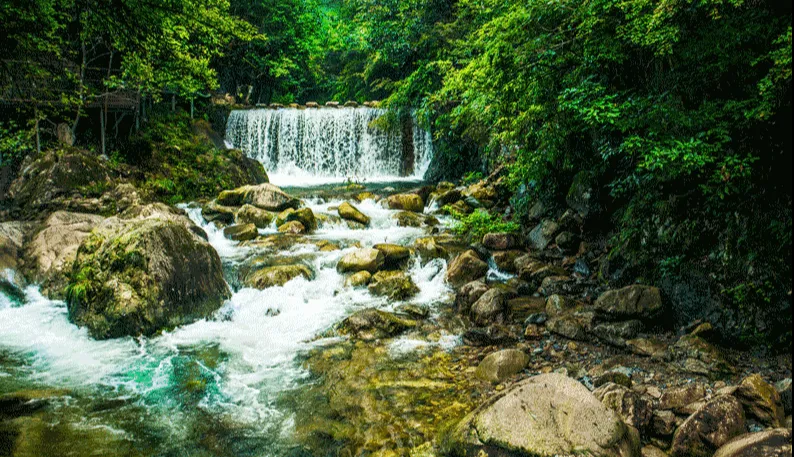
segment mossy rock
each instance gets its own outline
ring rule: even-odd
[[[236,223],[241,224],[254,224],[257,228],[264,229],[269,228],[277,216],[276,213],[258,208],[252,205],[246,204],[241,207],[236,213]]]
[[[389,266],[396,266],[409,258],[411,254],[410,249],[399,245],[387,243],[382,243],[380,244],[376,244],[372,247],[382,252],[385,257],[385,264]]]
[[[360,287],[367,286],[372,278],[372,274],[367,271],[360,271],[351,275],[346,279],[345,284],[350,287]]]
[[[310,208],[303,208],[297,209],[289,208],[277,214],[276,221],[276,226],[279,227],[289,222],[298,221],[309,231],[316,230],[318,225],[314,214]]]
[[[223,233],[226,238],[235,241],[246,241],[255,239],[258,235],[257,227],[253,224],[239,224],[224,228]]]
[[[285,234],[290,234],[294,235],[303,234],[307,233],[307,229],[301,222],[297,221],[291,221],[283,224],[278,227],[278,232]]]
[[[350,336],[357,339],[369,341],[391,337],[395,336],[409,329],[415,328],[417,324],[415,321],[403,318],[391,313],[385,311],[374,309],[366,309],[355,313],[347,318],[338,326],[337,330],[340,334]]]
[[[369,291],[374,295],[381,296],[385,296],[392,300],[405,300],[414,296],[419,293],[419,289],[408,275],[399,271],[380,271],[373,275],[368,287]]]
[[[288,208],[298,208],[301,202],[296,198],[286,193],[277,186],[267,183],[256,185],[249,185],[221,192],[217,198],[218,204],[229,206],[241,206],[246,204],[250,204],[258,208],[270,211],[282,211]]]
[[[423,215],[415,212],[407,211],[401,211],[391,216],[396,221],[398,226],[403,227],[413,227],[417,228],[422,226],[424,223],[424,219]]]
[[[337,270],[342,273],[350,272],[367,271],[373,274],[382,267],[385,261],[385,257],[381,251],[371,248],[361,248],[347,254],[337,263]]]
[[[366,225],[370,225],[370,218],[360,211],[359,209],[347,202],[343,202],[337,209],[338,213],[341,218],[346,220],[353,221]]]
[[[421,213],[424,209],[424,201],[420,195],[411,193],[403,193],[389,196],[386,200],[386,206],[391,209],[417,212]]]
[[[86,327],[93,337],[101,339],[132,335],[152,335],[162,330],[210,316],[230,296],[218,254],[208,243],[188,227],[193,223],[187,220],[153,218],[135,219],[112,218],[107,220],[88,237],[79,248],[66,289],[67,304],[70,320],[79,326]]]
[[[264,289],[276,286],[282,286],[293,279],[300,277],[310,280],[314,276],[312,270],[306,266],[301,264],[285,265],[267,267],[256,270],[248,274],[244,282],[247,286],[259,289]]]
[[[219,222],[225,224],[230,224],[234,223],[236,217],[237,209],[236,207],[232,207],[220,205],[213,200],[202,207],[202,217],[209,222]]]

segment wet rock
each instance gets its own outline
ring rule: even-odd
[[[621,348],[627,346],[627,341],[637,337],[644,327],[643,322],[636,320],[630,320],[618,322],[607,322],[596,325],[593,329],[593,334],[598,338],[608,344]]]
[[[691,373],[703,375],[709,377],[718,377],[724,375],[733,373],[734,369],[733,365],[727,361],[724,353],[719,349],[710,343],[699,337],[690,335],[684,335],[669,350],[672,357],[680,362],[683,369]]]
[[[363,224],[367,226],[370,224],[370,218],[348,202],[343,202],[337,209],[338,214],[342,219],[354,221]]]
[[[655,436],[664,437],[668,437],[672,436],[676,429],[677,419],[675,415],[672,411],[662,410],[654,411],[652,419],[651,428],[652,434]]]
[[[545,250],[558,233],[560,227],[556,222],[549,220],[544,220],[535,227],[528,235],[528,242],[530,246],[539,251]]]
[[[506,349],[488,355],[478,366],[475,374],[480,379],[493,382],[500,382],[522,371],[528,365],[530,358],[525,352],[515,349]]]
[[[210,316],[231,295],[223,276],[222,264],[216,251],[199,235],[204,233],[184,215],[163,205],[148,205],[147,207],[133,208],[117,217],[106,219],[82,243],[74,261],[66,294],[70,320],[82,327],[86,327],[92,336],[100,339],[131,335],[151,335],[163,329],[192,322]]]
[[[649,427],[653,417],[653,409],[651,401],[647,399],[638,393],[624,386],[613,383],[607,383],[596,389],[593,393],[596,398],[609,408],[617,413],[623,419],[625,423],[641,431]]]
[[[675,432],[671,447],[671,457],[712,457],[719,448],[734,438],[744,433],[745,429],[745,416],[742,406],[738,400],[731,396],[721,396],[709,401],[688,418]]]
[[[355,196],[356,201],[361,202],[365,201],[366,200],[378,200],[378,196],[371,192],[361,192]]]
[[[575,306],[575,303],[567,297],[560,295],[551,295],[546,299],[546,303],[545,310],[547,315],[552,316],[556,316],[561,314],[571,309]]]
[[[385,261],[385,257],[381,251],[373,248],[361,248],[347,254],[341,259],[337,265],[337,270],[342,273],[349,272],[367,271],[373,274],[382,267]]]
[[[278,231],[281,233],[294,235],[303,234],[307,233],[307,229],[301,222],[297,221],[291,221],[283,224],[278,227]]]
[[[491,346],[504,346],[513,344],[518,341],[518,336],[508,327],[500,325],[492,325],[487,327],[482,327],[472,328],[466,331],[462,336],[463,342],[467,345],[476,347]]]
[[[447,258],[448,254],[447,250],[432,237],[425,237],[417,239],[414,243],[413,247],[423,259],[428,260],[439,258]]]
[[[713,457],[790,457],[792,454],[792,434],[791,429],[779,428],[760,432],[742,435],[721,447],[719,449]]]
[[[494,252],[492,256],[495,263],[498,269],[504,272],[511,273],[515,273],[515,260],[520,256],[524,255],[524,251],[514,250],[507,250],[503,251],[498,251]]]
[[[396,308],[397,312],[401,314],[406,315],[414,319],[426,319],[430,314],[430,309],[428,306],[408,303],[400,305]]]
[[[764,424],[771,427],[781,427],[786,417],[779,393],[758,374],[754,374],[744,378],[734,395],[738,398],[745,408],[747,415],[755,418]]]
[[[470,316],[476,325],[481,326],[485,326],[495,323],[502,323],[505,321],[507,309],[507,302],[509,297],[508,293],[500,289],[495,288],[487,291],[471,306]]]
[[[417,294],[419,290],[410,277],[404,273],[399,271],[379,271],[373,275],[367,289],[374,295],[381,296],[385,296],[393,300],[405,300],[412,297]]]
[[[264,229],[269,228],[276,218],[276,213],[261,209],[249,204],[245,204],[237,212],[235,221],[239,224],[254,224],[257,228]]]
[[[488,233],[483,236],[482,243],[487,249],[501,251],[516,248],[518,245],[517,239],[513,233]]]
[[[403,193],[401,194],[397,194],[387,197],[385,201],[388,208],[398,210],[410,211],[420,213],[424,211],[424,204],[423,200],[419,195],[410,193]]]
[[[102,221],[103,217],[90,214],[56,211],[47,218],[40,229],[24,247],[25,264],[24,269],[25,276],[31,281],[42,284],[42,292],[53,298],[59,298],[63,296],[63,289],[67,281],[67,275],[71,272],[72,264],[77,254],[79,246]]]
[[[589,453],[603,457],[638,457],[640,453],[639,437],[613,412],[596,399],[582,384],[561,374],[544,374],[520,382],[489,400],[463,420],[451,434],[451,449],[455,455],[470,457],[481,455],[509,455],[516,454],[546,457]]]
[[[372,277],[371,273],[367,271],[360,271],[349,276],[346,280],[346,285],[352,287],[362,287],[368,285]]]
[[[303,277],[308,280],[313,278],[313,274],[310,268],[301,264],[295,264],[293,265],[284,265],[267,267],[256,270],[247,275],[244,282],[246,286],[258,289],[264,289],[276,286],[282,286],[293,279],[299,277]]]
[[[373,246],[373,248],[382,252],[385,259],[385,265],[390,266],[396,266],[406,260],[410,257],[410,251],[408,248],[395,244],[381,243]]]
[[[345,221],[338,216],[329,214],[321,213],[317,213],[315,217],[320,228],[327,227],[340,224],[344,221],[345,222],[352,222],[350,221]]]
[[[226,238],[235,241],[246,241],[255,239],[258,235],[257,227],[253,224],[238,224],[240,225],[235,225],[224,228],[223,233]]]
[[[480,278],[484,276],[488,270],[488,265],[479,258],[474,250],[468,250],[452,260],[447,271],[446,278],[447,282],[453,286],[459,286]]]
[[[218,204],[228,206],[241,206],[246,204],[250,204],[258,208],[270,211],[282,211],[288,208],[298,208],[300,205],[300,201],[294,197],[286,193],[276,186],[268,183],[256,185],[249,185],[221,192],[216,200]]]
[[[307,231],[312,231],[317,229],[317,222],[313,212],[310,208],[303,208],[297,209],[289,208],[279,213],[276,219],[276,224],[278,228],[287,223],[296,221],[301,223]]]
[[[424,218],[421,214],[413,212],[407,211],[401,211],[391,216],[396,221],[398,226],[403,227],[412,227],[417,228],[422,226],[424,222]]]
[[[702,401],[706,396],[706,390],[704,385],[699,383],[694,383],[684,386],[671,388],[664,391],[659,401],[659,408],[663,410],[671,410],[678,413],[683,413],[687,406]]]
[[[402,318],[392,313],[375,309],[366,309],[355,313],[344,320],[338,328],[339,333],[343,335],[348,335],[359,340],[369,341],[391,337],[395,336],[409,329],[416,327],[417,323],[412,320]]]
[[[458,312],[465,315],[469,314],[471,307],[483,294],[489,290],[489,288],[483,281],[477,280],[468,283],[461,287],[456,294],[455,305]]]
[[[784,411],[787,416],[792,414],[792,378],[787,378],[780,381],[775,384],[775,388],[780,396]]]
[[[348,228],[355,230],[362,230],[367,229],[365,225],[358,222],[352,221],[344,221]]]
[[[202,207],[202,217],[209,222],[219,222],[225,224],[230,224],[234,223],[237,210],[237,208],[235,207],[222,206],[213,201],[212,201]]]
[[[600,313],[610,318],[617,319],[639,319],[646,320],[653,319],[659,315],[663,310],[663,306],[660,292],[658,288],[640,285],[633,285],[617,290],[611,290],[604,293],[596,300],[595,309]]]

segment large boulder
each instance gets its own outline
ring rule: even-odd
[[[595,302],[595,309],[600,313],[610,318],[621,319],[639,319],[648,320],[657,317],[664,309],[660,292],[658,288],[649,286],[639,285],[633,285],[617,290],[610,290],[602,294]]]
[[[246,277],[244,281],[244,285],[258,289],[264,289],[276,286],[282,286],[291,280],[300,277],[307,279],[312,279],[313,275],[311,269],[302,264],[295,264],[291,265],[281,265],[266,267],[250,272]]]
[[[734,439],[720,448],[713,457],[792,457],[792,430],[783,428],[778,428],[760,432],[743,435]]]
[[[419,289],[408,275],[399,271],[379,271],[372,276],[367,289],[374,295],[381,296],[385,296],[393,300],[405,300],[412,297],[418,293]]]
[[[218,204],[228,206],[241,206],[246,204],[250,204],[258,208],[270,211],[282,211],[288,208],[297,208],[301,205],[299,200],[283,191],[277,186],[267,183],[263,183],[256,185],[247,185],[231,190],[227,190],[220,193],[216,200]]]
[[[735,398],[731,396],[719,396],[701,407],[681,424],[674,434],[671,449],[671,457],[712,457],[719,448],[734,438],[745,432],[745,415],[741,403]]]
[[[447,282],[456,287],[467,283],[485,276],[488,270],[488,266],[486,262],[482,261],[478,256],[474,250],[467,250],[451,261],[446,275]]]
[[[617,414],[598,401],[587,388],[575,380],[560,374],[545,374],[522,381],[492,398],[469,415],[454,430],[449,440],[450,451],[455,455],[466,457],[483,456],[531,455],[537,457],[548,457],[566,455],[591,455],[597,457],[640,457],[640,446],[638,434],[624,423]]]
[[[24,247],[25,269],[25,275],[30,281],[39,283],[42,287],[42,292],[53,298],[59,298],[63,296],[63,289],[67,281],[67,276],[71,271],[72,265],[81,244],[90,234],[92,230],[102,222],[104,218],[98,215],[58,211],[51,214],[44,222],[41,228]]]
[[[373,248],[361,248],[347,254],[337,263],[337,270],[342,273],[364,271],[374,273],[382,267],[385,261],[385,257],[381,251]]]
[[[204,233],[184,215],[157,205],[139,208],[105,220],[82,243],[73,264],[66,293],[69,316],[74,323],[87,329],[93,337],[100,339],[131,335],[151,335],[163,329],[187,323],[210,316],[230,296],[218,254],[200,234]]]
[[[747,414],[757,419],[761,422],[771,427],[778,427],[782,426],[785,419],[785,413],[781,398],[775,387],[766,382],[759,374],[753,374],[743,379],[737,391],[734,394],[741,402],[744,406]]]
[[[516,349],[506,349],[487,355],[478,366],[475,373],[478,378],[488,381],[495,382],[500,382],[522,371],[528,364],[530,360],[529,356],[523,351]]]
[[[385,201],[387,207],[391,209],[409,211],[421,213],[424,209],[424,203],[422,197],[417,194],[409,193],[390,195]]]
[[[348,202],[344,202],[338,206],[337,211],[339,216],[343,219],[357,222],[365,225],[369,225],[371,219],[363,213],[354,206]]]

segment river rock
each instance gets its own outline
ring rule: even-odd
[[[521,271],[519,277],[535,287],[535,288],[539,287],[546,278],[553,277],[567,277],[567,271],[562,267],[540,263],[535,263],[530,266],[528,266]]]
[[[131,335],[151,335],[162,329],[184,324],[207,317],[219,308],[230,293],[223,276],[222,264],[216,251],[198,233],[204,233],[185,216],[162,205],[149,205],[103,221],[82,243],[73,264],[66,295],[70,320],[82,327],[86,327],[93,337],[100,339]]]
[[[288,208],[287,209],[279,213],[276,219],[276,226],[279,227],[287,223],[296,221],[301,223],[307,231],[312,231],[317,229],[317,222],[313,212],[310,208],[302,208],[298,209]]]
[[[276,217],[276,213],[261,209],[249,204],[245,204],[236,212],[235,219],[236,223],[241,224],[253,224],[260,229],[265,229],[270,227]]]
[[[471,306],[470,315],[475,324],[479,326],[486,326],[493,323],[503,323],[506,317],[508,296],[508,293],[503,290],[498,288],[494,288],[487,291]]]
[[[386,243],[379,244],[376,244],[372,247],[382,252],[385,259],[385,265],[391,266],[395,266],[399,264],[410,257],[410,250],[407,248],[399,245]]]
[[[572,314],[566,314],[549,319],[546,323],[547,329],[553,333],[575,341],[587,341],[589,338],[587,324],[583,320]]]
[[[547,297],[555,294],[559,295],[578,296],[583,295],[587,285],[569,276],[550,276],[543,279],[538,290],[542,295]]]
[[[515,260],[525,254],[524,252],[519,250],[506,250],[504,251],[495,251],[492,255],[493,260],[499,270],[509,273],[516,273],[515,264]]]
[[[545,311],[548,316],[556,316],[561,314],[573,308],[576,304],[572,300],[567,297],[560,295],[550,295],[546,300],[545,305]]]
[[[299,200],[283,191],[278,187],[269,183],[263,183],[256,185],[247,185],[231,190],[221,192],[217,198],[217,203],[221,205],[230,206],[241,206],[245,204],[250,204],[258,208],[270,211],[282,211],[288,208],[297,208],[301,205]]]
[[[347,202],[343,202],[337,209],[338,214],[342,219],[354,221],[368,226],[370,223],[370,218],[363,213],[354,206]]]
[[[753,374],[743,379],[738,389],[734,394],[745,407],[745,411],[748,415],[757,419],[764,424],[771,427],[781,427],[785,418],[785,412],[779,394],[773,386],[768,383],[758,374]]]
[[[338,327],[338,332],[343,335],[348,335],[359,340],[369,341],[391,337],[395,336],[409,329],[417,327],[417,323],[412,320],[403,318],[388,312],[375,309],[366,309],[357,312],[345,319]]]
[[[536,376],[520,382],[489,400],[464,419],[451,434],[450,445],[454,455],[469,457],[484,456],[530,455],[540,457],[589,454],[601,457],[640,457],[639,437],[613,412],[596,399],[582,384],[561,374],[552,373]]]
[[[472,305],[486,292],[490,289],[481,279],[476,281],[472,281],[464,285],[456,292],[455,305],[458,312],[465,315],[469,313]]]
[[[556,236],[559,230],[559,225],[555,222],[551,220],[544,220],[535,227],[528,235],[528,242],[530,246],[539,251],[546,249],[546,248]]]
[[[515,248],[518,244],[515,235],[511,233],[488,233],[483,236],[482,243],[485,247],[491,250],[497,250],[502,251]]]
[[[386,206],[391,209],[409,211],[420,213],[424,211],[424,203],[422,199],[418,194],[408,193],[398,194],[392,195],[386,198]]]
[[[760,432],[742,435],[721,447],[719,449],[713,457],[792,457],[792,433],[790,429],[778,428]]]
[[[398,226],[403,227],[412,227],[416,228],[424,226],[422,225],[433,226],[438,225],[439,221],[435,217],[419,213],[408,211],[400,211],[391,216],[396,221]]]
[[[307,229],[300,221],[294,220],[295,221],[290,221],[283,224],[278,227],[278,231],[285,234],[296,235],[303,234],[307,233]]]
[[[488,207],[493,206],[498,195],[494,187],[488,184],[487,180],[482,180],[469,186],[463,191],[463,196],[473,198],[482,205]]]
[[[436,241],[435,237],[423,237],[416,240],[413,245],[413,250],[414,248],[424,260],[430,260],[438,258],[447,258],[448,254],[447,249]]]
[[[679,413],[683,413],[689,405],[700,402],[705,399],[707,393],[704,385],[700,383],[693,383],[685,386],[670,388],[664,391],[659,400],[659,408],[663,410],[670,410]]]
[[[258,235],[257,227],[253,224],[240,224],[227,227],[223,229],[224,236],[229,239],[235,241],[246,241],[255,239]]]
[[[41,228],[25,246],[25,274],[30,281],[41,283],[43,292],[53,298],[63,297],[63,287],[65,286],[80,244],[89,236],[91,231],[101,223],[104,218],[97,215],[56,211],[47,218]]]
[[[373,275],[367,289],[374,295],[381,296],[385,296],[393,300],[405,300],[412,297],[418,293],[419,289],[408,275],[400,271],[379,271]]]
[[[453,286],[460,286],[467,283],[485,276],[488,270],[488,265],[478,257],[475,251],[471,250],[467,250],[452,260],[447,271],[446,276],[447,282]]]
[[[351,275],[346,279],[345,284],[350,287],[360,287],[368,285],[372,277],[371,273],[367,271],[360,271]]]
[[[613,383],[608,383],[596,389],[593,393],[602,403],[620,415],[624,422],[633,427],[641,431],[645,430],[651,423],[653,416],[653,406],[651,401],[638,393],[624,386]]]
[[[735,398],[731,396],[719,396],[704,405],[688,418],[684,422],[675,432],[671,447],[671,457],[712,457],[717,450],[729,441],[745,432],[745,415],[741,403]]]
[[[488,355],[478,366],[475,373],[477,377],[483,380],[494,382],[500,382],[522,371],[529,364],[530,358],[525,352],[517,349],[505,349]]]
[[[600,313],[610,318],[619,319],[640,319],[647,320],[656,318],[663,310],[663,306],[660,292],[658,288],[654,287],[639,285],[633,285],[617,290],[611,290],[604,293],[595,301],[595,309]]]
[[[311,269],[304,265],[300,264],[286,265],[273,266],[261,268],[250,273],[245,278],[244,283],[246,286],[258,289],[264,289],[276,286],[282,286],[293,279],[300,277],[310,280],[313,276]]]
[[[385,261],[385,257],[381,251],[373,248],[361,248],[347,254],[337,263],[337,270],[342,273],[349,272],[367,271],[373,274],[382,267]]]
[[[209,222],[219,222],[225,224],[230,224],[234,223],[237,210],[236,207],[223,206],[218,204],[213,200],[202,207],[202,217]]]

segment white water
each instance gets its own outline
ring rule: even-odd
[[[423,179],[432,158],[432,139],[429,131],[420,127],[417,122],[413,121],[411,138],[404,140],[412,142],[414,153],[414,170],[408,174],[403,171],[402,132],[386,132],[370,124],[384,114],[385,110],[370,108],[323,108],[319,109],[261,109],[232,111],[227,123],[226,140],[230,145],[243,151],[250,157],[260,161],[268,172],[271,181],[278,185],[303,186],[347,181],[368,182]]]
[[[229,418],[242,426],[269,433],[288,433],[290,421],[273,403],[280,392],[295,386],[306,374],[295,362],[296,355],[326,341],[315,338],[354,311],[367,307],[392,309],[401,303],[370,295],[366,288],[358,289],[344,287],[344,277],[336,271],[336,262],[353,247],[331,252],[321,252],[312,244],[299,244],[272,255],[299,257],[315,271],[314,280],[294,279],[283,286],[260,290],[244,288],[235,292],[214,319],[199,321],[153,338],[122,338],[104,341],[93,340],[86,332],[69,322],[65,303],[43,297],[35,286],[27,287],[25,303],[17,307],[0,294],[0,349],[24,360],[29,373],[28,382],[129,398],[151,410],[161,411],[150,426],[174,435],[174,447],[181,437],[179,430],[189,428],[190,412],[173,412],[180,400],[174,397],[176,364],[194,349],[215,346],[226,356],[220,366],[212,368],[202,365],[202,372],[213,380],[213,389],[208,389],[197,406],[215,416]],[[343,224],[322,228],[312,237],[337,241],[344,246],[357,242],[364,246],[385,242],[408,244],[424,233],[421,229],[397,227],[391,216],[396,213],[368,200],[357,206],[372,218],[371,229],[353,231]],[[450,302],[450,291],[444,282],[446,263],[439,259],[422,265],[417,259],[407,270],[421,291],[411,302],[426,304]],[[239,263],[248,256],[264,253],[253,248],[244,248],[224,238],[215,225],[204,222],[197,207],[185,207],[190,217],[206,231],[210,242],[227,265]],[[454,336],[445,335],[438,342],[425,342],[407,337],[396,341],[391,348],[398,354],[429,347],[449,348],[458,342]],[[339,205],[341,201],[322,202],[315,200],[306,203],[317,213],[332,212],[327,208]]]

